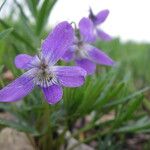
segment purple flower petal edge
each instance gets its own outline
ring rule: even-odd
[[[2,89],[0,91],[0,102],[12,102],[20,100],[28,94],[33,90],[34,86],[32,79],[33,78],[29,78],[28,76],[28,72],[27,72],[21,76],[8,85]]]
[[[62,57],[62,61],[63,60],[67,62],[71,62],[69,61],[73,60],[74,56],[74,51],[70,48],[69,48]]]
[[[83,84],[85,80],[86,74],[87,74],[85,70],[80,67],[76,66],[65,66],[63,67],[59,66],[55,66],[54,68],[54,72],[56,75],[60,84],[66,87],[78,87],[82,85],[83,85]]]
[[[42,52],[44,56],[44,57],[48,57],[51,63],[51,64],[55,64],[63,55],[66,51],[71,45],[73,43],[74,33],[72,26],[67,22],[65,21],[63,22],[62,22],[55,27],[53,31],[49,34],[42,44]]]
[[[110,35],[103,31],[99,29],[97,29],[97,34],[100,39],[106,41],[111,41],[112,39],[112,37]]]
[[[93,62],[87,59],[77,59],[76,62],[76,64],[85,70],[86,70],[87,74],[90,75],[94,73],[96,69],[96,64]]]
[[[100,11],[96,16],[95,22],[93,22],[97,25],[103,23],[105,21],[109,14],[109,10],[107,9]]]
[[[52,105],[58,103],[62,98],[63,94],[62,87],[58,85],[51,85],[51,86],[46,88],[42,88],[43,92],[45,96],[46,101],[50,104]]]
[[[79,29],[84,41],[87,42],[93,42],[97,39],[96,38],[94,34],[94,25],[92,21],[90,19],[86,18],[82,18],[79,23]]]
[[[116,63],[108,56],[108,55],[101,50],[97,48],[90,45],[86,45],[85,49],[87,50],[89,57],[93,62],[103,65],[112,66]]]
[[[15,57],[15,62],[14,62],[17,68],[22,69],[27,69],[30,67],[28,65],[30,61],[31,61],[33,57],[29,55],[25,54],[20,54]]]

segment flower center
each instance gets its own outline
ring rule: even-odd
[[[47,64],[43,63],[40,64],[40,69],[44,71],[48,66]]]
[[[86,58],[88,54],[86,51],[84,47],[84,42],[80,41],[77,43],[76,51],[75,51],[77,58]]]
[[[43,87],[48,87],[57,82],[56,78],[54,74],[51,69],[51,67],[46,64],[42,62],[41,63],[38,68],[35,76],[34,81],[35,84],[40,86]]]

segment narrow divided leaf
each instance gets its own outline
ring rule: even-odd
[[[13,28],[10,28],[5,30],[1,32],[0,33],[0,40],[6,38],[13,30]]]

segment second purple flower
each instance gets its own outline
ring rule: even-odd
[[[74,45],[69,48],[63,56],[62,59],[68,62],[74,60],[77,65],[81,67],[87,71],[87,74],[92,74],[94,73],[96,68],[96,64],[111,66],[114,65],[114,61],[105,53],[99,49],[90,44],[90,43],[94,41],[95,37],[93,34],[93,30],[94,26],[92,21],[90,19],[86,18],[82,18],[79,23],[79,31],[80,32],[76,31],[76,35],[74,38]]]

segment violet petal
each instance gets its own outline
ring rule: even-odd
[[[33,78],[29,77],[29,71],[28,71],[8,85],[2,89],[0,91],[0,102],[12,102],[20,100],[32,91],[34,87]]]
[[[97,25],[103,23],[105,21],[109,14],[109,10],[107,9],[100,11],[96,16],[95,22],[93,22]]]
[[[87,42],[93,42],[97,39],[96,38],[94,34],[94,25],[92,21],[88,18],[82,18],[79,23],[79,29],[84,41]]]
[[[71,61],[72,59],[73,61],[74,55],[74,50],[71,48],[69,48],[65,53],[62,58],[62,60],[66,61],[67,62]]]
[[[55,64],[63,55],[65,52],[71,45],[73,41],[74,34],[72,26],[67,22],[65,22],[67,21],[63,22],[57,25],[54,29],[47,37],[42,44],[42,52],[45,57],[48,57],[51,64]]]
[[[33,57],[29,55],[25,54],[20,54],[15,57],[15,62],[14,62],[17,68],[22,69],[27,69],[30,67],[28,65],[30,61],[31,61]]]
[[[55,104],[61,100],[63,95],[62,87],[58,85],[51,85],[51,86],[46,88],[42,88],[45,96],[46,101],[50,104]]]
[[[99,29],[97,29],[97,34],[100,39],[106,41],[111,41],[112,39],[112,37],[110,35],[103,31]]]
[[[76,62],[76,64],[85,70],[86,70],[87,74],[89,74],[89,75],[94,73],[96,69],[96,64],[93,62],[87,59],[77,59]]]
[[[55,66],[53,70],[57,77],[58,78],[58,82],[62,85],[68,87],[76,87],[80,86],[84,83],[86,74],[86,71],[80,67],[76,66],[65,66],[63,67],[59,66]]]
[[[85,48],[87,50],[89,58],[90,59],[94,62],[99,64],[104,65],[110,66],[114,65],[115,62],[105,53],[101,50],[97,48],[90,45],[86,45]]]

